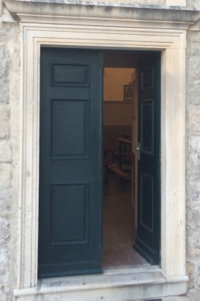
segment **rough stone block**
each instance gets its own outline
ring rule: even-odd
[[[190,289],[194,287],[194,278],[196,265],[193,263],[188,261],[186,266],[187,270],[187,274],[189,277],[189,281],[188,285],[189,289]]]
[[[188,114],[189,128],[190,132],[200,133],[200,105],[190,105],[188,109]]]
[[[200,78],[200,56],[191,56],[188,61],[189,65],[188,69],[189,71],[189,75],[190,79],[194,79],[199,80]]]
[[[9,52],[6,49],[5,44],[1,43],[0,46],[0,62],[1,60],[0,69],[0,87],[1,91],[0,102],[3,102],[8,103],[9,101],[9,75],[11,60]]]
[[[192,45],[190,53],[190,56],[195,56],[199,57],[200,55],[200,44],[198,43],[197,45],[197,43],[194,45]]]
[[[188,211],[188,225],[190,228],[191,229],[199,231],[199,236],[200,234],[200,217],[199,219],[200,215],[200,206],[197,206]]]
[[[0,166],[0,191],[3,190],[5,190],[11,187],[11,165],[8,163],[1,163]]]
[[[200,5],[199,0],[187,0],[187,2],[186,2],[188,7],[193,8],[200,8]]]
[[[200,88],[200,80],[195,80],[193,81],[189,81],[187,95],[187,99],[189,104],[198,105],[200,105],[200,92],[199,94]]]
[[[0,130],[0,138],[8,138],[10,133],[10,123],[9,125],[10,113],[8,107],[4,105],[5,106],[1,105],[0,108],[0,125],[1,123]]]
[[[200,105],[190,105],[188,108],[188,114],[189,128],[190,132],[196,133],[200,133]]]
[[[188,196],[187,203],[187,208],[191,208],[198,203],[199,203],[200,206],[200,182],[198,181],[189,181],[188,185],[187,186],[187,198]]]
[[[197,153],[197,155],[200,151],[200,136],[198,135],[190,135],[188,139],[188,148],[189,154],[193,153]]]
[[[189,180],[195,182],[195,181],[199,181],[200,179],[200,154],[192,153],[191,152],[188,164],[189,166],[187,170],[187,175]]]
[[[189,156],[187,164],[187,180],[190,182],[194,183],[198,181],[200,181],[200,154],[198,153],[194,150],[190,151],[188,156]],[[191,191],[190,192],[191,194]]]
[[[188,224],[187,239],[187,254],[188,258],[193,258],[197,260],[200,260],[200,232],[189,228],[191,227]]]
[[[200,262],[198,261],[196,265],[196,269],[194,277],[194,288],[199,290],[200,288]]]
[[[193,43],[199,43],[200,41],[200,33],[198,32],[189,32],[188,39],[189,45],[191,49],[193,45]]]
[[[6,285],[2,284],[1,286],[0,284],[0,301],[15,301],[15,297],[14,299],[13,294],[11,290],[8,285]]]
[[[11,162],[12,157],[11,146],[9,141],[0,141],[0,163],[5,162]]]
[[[0,217],[3,213],[3,215],[10,213],[11,207],[11,191],[9,190],[3,190],[5,191],[0,191]]]
[[[9,282],[8,281],[10,270],[9,261],[10,263],[10,251],[7,245],[1,245],[0,250],[0,283],[3,284],[7,282]]]
[[[0,244],[5,244],[9,242],[10,236],[10,225],[9,218],[8,214],[7,216],[5,215],[4,217],[0,217]]]

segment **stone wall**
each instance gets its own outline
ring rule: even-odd
[[[17,110],[19,109],[19,26],[14,23],[3,23],[0,29],[0,300],[2,301],[6,300],[7,301],[12,300],[12,284],[15,276],[14,271],[12,268],[14,260],[16,246],[15,243],[16,238],[15,231],[15,221],[12,217],[17,215],[16,209],[17,205],[17,174],[16,170],[18,163],[18,147],[19,143],[17,135],[19,132],[19,118]]]
[[[187,137],[187,166],[186,177],[187,207],[186,206],[187,213],[187,256],[188,262],[187,266],[190,279],[189,287],[192,288],[200,289],[200,32],[191,31],[188,35],[187,64],[187,130],[188,128]]]
[[[18,212],[17,212],[19,197],[18,175],[19,153],[19,132],[20,128],[19,121],[19,109],[20,65],[19,50],[20,46],[19,39],[19,25],[14,22],[5,22],[0,29],[0,301],[7,301],[12,300],[12,285],[16,283],[16,273],[17,261],[16,257],[17,235],[17,224]],[[187,64],[187,108],[186,117],[187,139],[186,185],[187,203],[187,267],[190,278],[189,287],[192,288],[200,289],[200,31],[190,31],[188,35]],[[187,0],[188,7],[195,7],[200,9],[200,4],[199,0]],[[5,16],[8,17],[7,11]]]
[[[188,7],[192,8],[196,8],[200,9],[200,1],[198,0],[187,0],[186,2]]]

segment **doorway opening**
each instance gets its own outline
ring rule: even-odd
[[[153,264],[159,264],[160,236],[160,172],[160,112],[159,108],[160,98],[160,60],[159,53],[154,52],[128,51],[105,51],[99,50],[54,48],[42,47],[41,54],[40,142],[39,233],[38,272],[39,278],[45,278],[69,275],[102,273],[102,267],[135,265],[146,264],[144,258]],[[104,169],[104,215],[102,211],[102,169]],[[102,116],[104,116],[104,145],[102,145]],[[104,113],[102,111],[102,89],[104,85]],[[109,88],[114,77],[114,88]],[[106,220],[102,226],[102,214]],[[116,96],[110,93],[112,89],[116,92]],[[104,157],[102,161],[102,150],[104,146]],[[104,249],[104,257],[102,266],[102,254]],[[105,235],[102,240],[102,227]],[[133,244],[137,253],[132,249]]]
[[[140,88],[137,86],[142,83],[139,79],[139,66],[141,60],[148,60],[153,53],[147,52],[105,51],[104,56],[103,85],[103,267],[130,267],[138,265],[149,265],[151,261],[146,254],[139,254],[134,247],[137,235],[138,213],[138,161],[139,159],[138,146],[140,142],[138,130],[139,114],[138,109]],[[147,126],[151,126],[151,121],[146,119]],[[151,213],[146,207],[147,214]]]

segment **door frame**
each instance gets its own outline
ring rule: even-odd
[[[126,18],[119,20],[118,26],[113,26],[117,20],[101,20],[100,25],[91,26],[92,19],[89,26],[81,24],[81,18],[67,25],[21,24],[21,33],[22,37],[21,48],[21,97],[20,110],[21,114],[20,149],[20,194],[18,208],[19,215],[18,224],[17,274],[16,295],[23,294],[23,289],[38,286],[38,254],[38,215],[39,163],[39,134],[40,80],[40,50],[41,46],[88,48],[136,50],[161,50],[161,175],[161,260],[160,269],[170,283],[183,283],[179,290],[182,294],[186,291],[188,278],[185,271],[186,259],[185,236],[185,69],[186,29],[162,28],[155,24],[159,28],[146,27],[146,23],[134,28],[134,20],[127,25]]]

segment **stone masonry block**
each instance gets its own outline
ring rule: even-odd
[[[0,108],[0,125],[1,123],[0,130],[0,139],[3,138],[8,138],[10,133],[10,126],[9,122],[10,116],[10,112],[7,106],[5,106],[1,105]]]
[[[194,283],[195,271],[196,267],[195,263],[191,262],[188,261],[186,265],[187,273],[187,274],[189,278],[189,284],[188,282],[189,289],[193,288],[194,287]]]
[[[199,236],[200,234],[200,217],[199,219],[200,215],[200,206],[197,206],[193,208],[188,211],[188,225],[190,228],[191,229],[198,231],[199,231]]]
[[[198,290],[200,290],[200,262],[198,262],[196,266],[196,269],[194,277],[194,288]]]
[[[1,246],[0,249],[0,283],[3,284],[7,282],[8,282],[9,275],[10,269],[9,265],[10,259],[10,251],[8,247],[9,246],[4,245],[0,245]]]
[[[0,191],[3,190],[5,190],[11,187],[11,165],[8,163],[0,163]]]
[[[188,224],[187,229],[188,227],[187,236],[187,254],[188,258],[193,258],[197,260],[200,260],[200,232],[189,228],[191,227]]]
[[[188,148],[189,154],[194,153],[198,154],[200,151],[200,135],[190,135],[190,137],[188,139]]]
[[[13,301],[16,299],[13,296],[13,294],[11,290],[9,285],[3,284],[1,285],[0,286],[0,301]]]
[[[194,205],[199,204],[200,206],[200,182],[198,181],[189,181],[188,185],[187,186],[187,198],[188,196],[187,206],[188,208],[192,208]]]
[[[9,242],[10,236],[10,226],[9,217],[10,216],[6,215],[2,217],[0,217],[0,244],[5,244]]]
[[[186,2],[188,7],[193,8],[200,8],[200,5],[199,0],[187,0]]]
[[[189,59],[188,63],[189,63],[188,69],[189,71],[189,75],[190,79],[200,80],[200,56],[191,56]]]
[[[4,191],[0,191],[0,217],[3,213],[3,215],[6,214],[10,213],[11,207],[11,197],[12,195],[10,190],[2,190]]]
[[[196,56],[196,57],[200,56],[200,43],[196,44],[198,45],[194,44],[196,45],[190,45],[192,46],[191,49],[190,55],[192,56]]]
[[[187,97],[189,105],[190,104],[196,105],[200,105],[200,92],[199,94],[200,88],[200,80],[195,80],[193,81],[189,81],[187,95],[188,93]]]
[[[200,105],[191,105],[188,107],[189,127],[190,132],[200,133]]]
[[[9,141],[2,140],[4,141],[0,141],[0,163],[5,162],[11,162],[12,157],[11,146]]]
[[[192,183],[199,182],[200,182],[200,136],[196,135],[192,136],[191,136],[188,141],[188,152],[187,171],[187,179],[189,183],[192,182]]]
[[[8,103],[9,101],[9,93],[10,95],[9,86],[9,76],[11,61],[11,57],[9,52],[6,48],[6,44],[4,43],[0,43],[0,62],[1,60],[0,69],[0,87],[1,91],[0,102]]]
[[[199,43],[200,41],[200,32],[189,32],[188,37],[188,42],[190,49],[193,47],[194,43]]]

